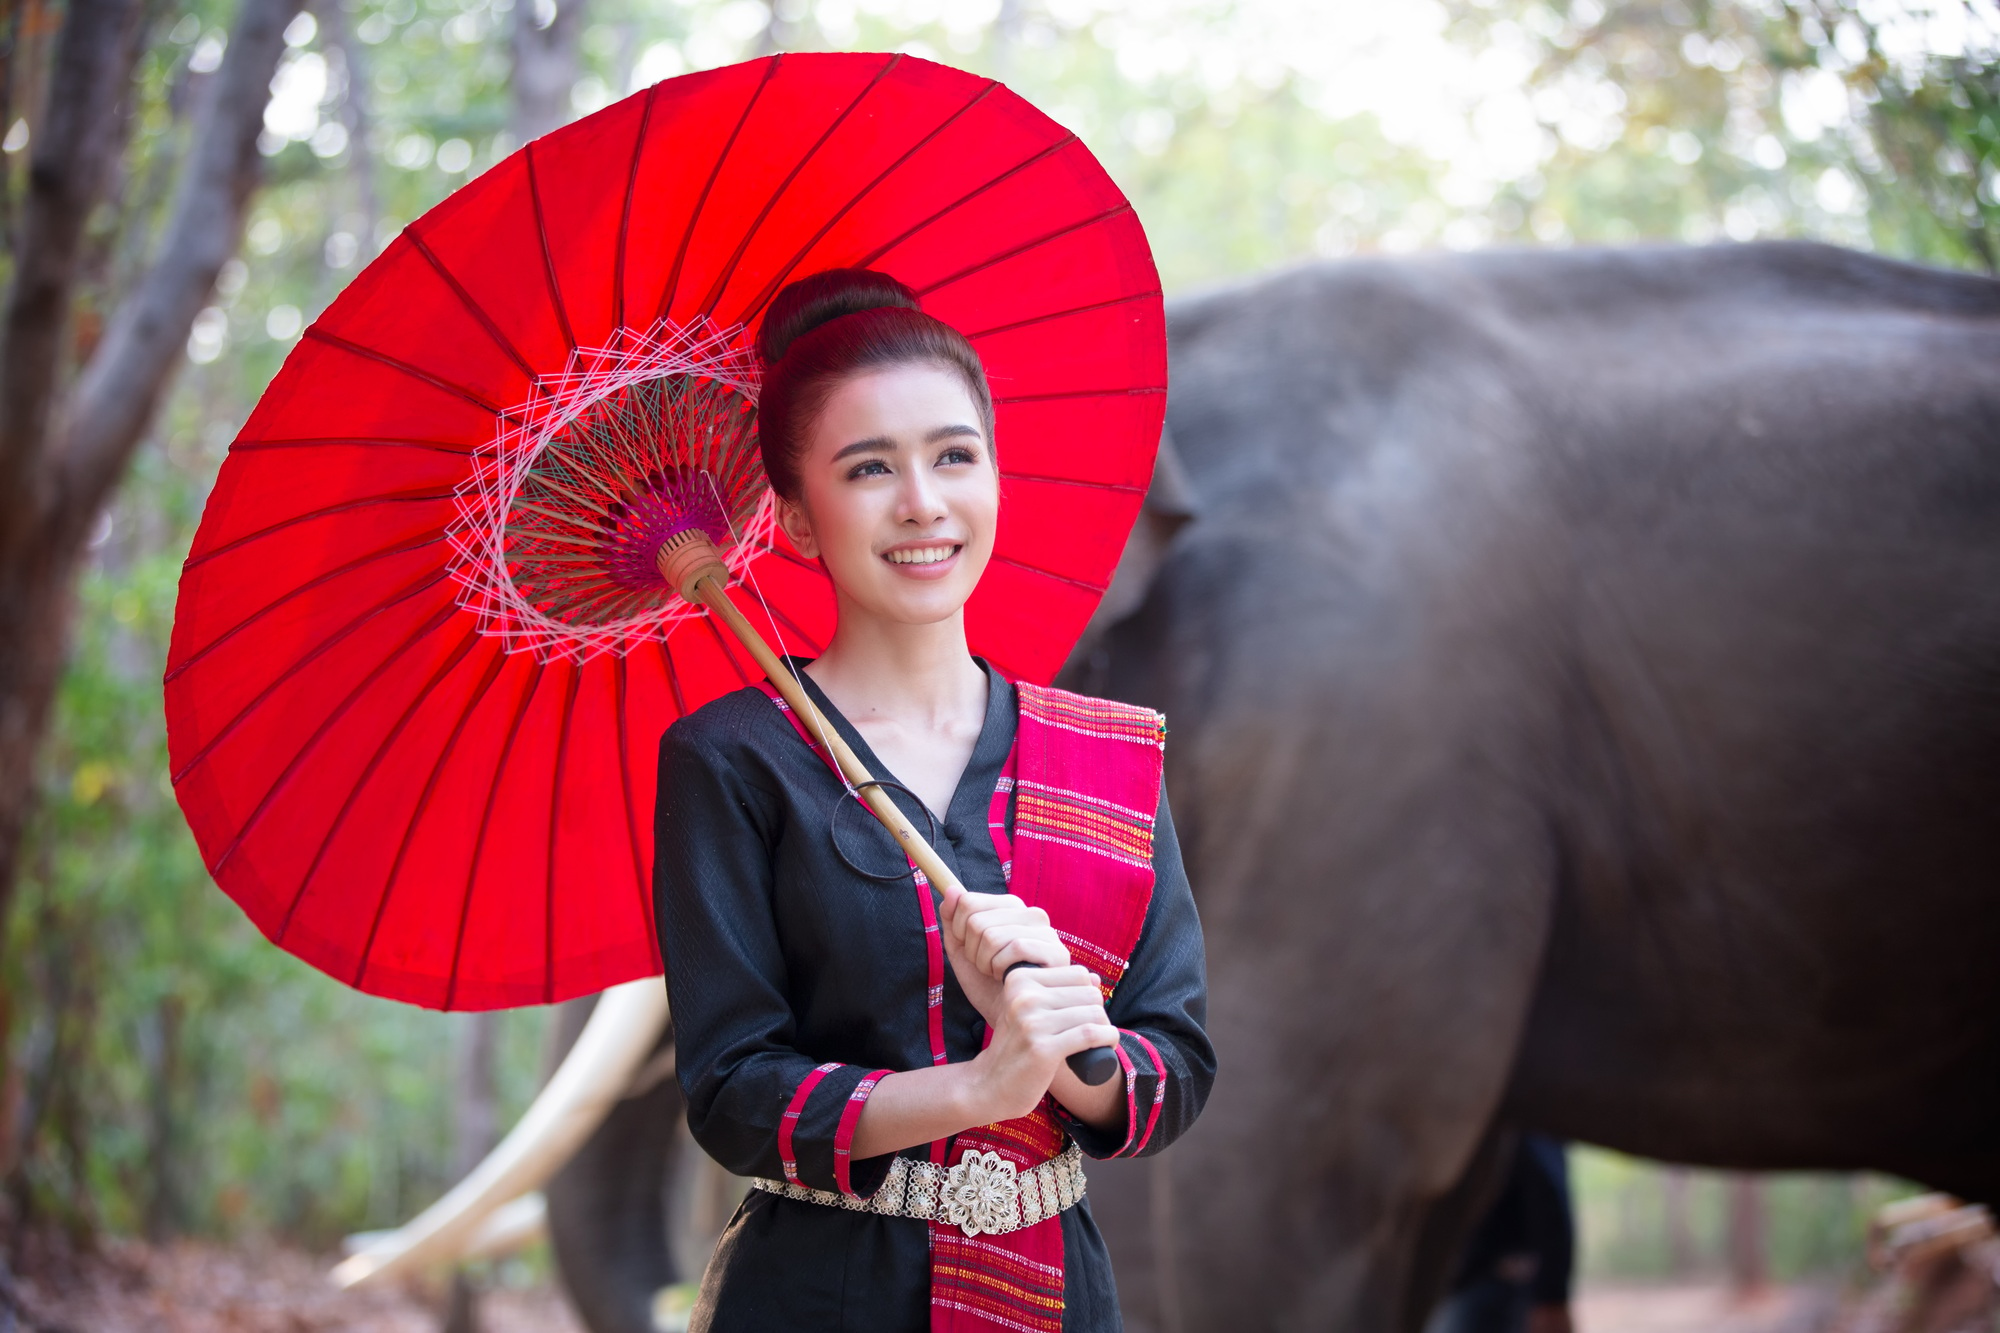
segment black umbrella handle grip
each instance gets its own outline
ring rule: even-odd
[[[1087,1086],[1099,1086],[1110,1080],[1119,1071],[1119,1064],[1114,1047],[1096,1047],[1072,1054],[1066,1059],[1066,1063],[1073,1074]],[[1004,975],[1009,975],[1017,969],[1040,966],[1021,960],[1009,966]]]

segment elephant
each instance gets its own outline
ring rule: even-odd
[[[1165,713],[1169,788],[1206,932],[1219,1078],[1201,1123],[1157,1159],[1091,1165],[1089,1186],[1133,1333],[1253,1329],[1414,1333],[1523,1129],[1657,1158],[1726,1169],[1880,1169],[1976,1200],[2000,1201],[2000,846],[2000,283],[1802,242],[1359,259],[1312,265],[1169,301],[1169,445],[1127,560],[1064,680]],[[594,1224],[662,1205],[631,1177],[676,1127],[634,1111],[565,1172],[572,1205],[551,1211],[562,1272],[581,1302],[662,1280],[658,1254],[585,1263]]]
[[[1106,635],[1102,688],[1167,713],[1170,786],[1207,933],[1219,1080],[1201,1125],[1151,1169],[1146,1210],[1099,1208],[1105,1233],[1164,1254],[1116,1256],[1135,1327],[1416,1330],[1520,1127],[1706,1167],[1883,1169],[1977,1200],[2000,1194],[2000,881],[1991,813],[2000,797],[2000,283],[1807,244],[1464,255],[1315,267],[1174,305],[1169,423],[1199,514],[1171,543],[1139,608]]]

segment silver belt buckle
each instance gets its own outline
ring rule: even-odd
[[[984,1234],[1001,1234],[1016,1228],[1019,1218],[1020,1187],[1016,1164],[995,1152],[968,1150],[957,1164],[947,1170],[940,1196],[939,1217],[948,1224],[959,1226],[968,1237]]]

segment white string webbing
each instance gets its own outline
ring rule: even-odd
[[[662,320],[644,333],[622,328],[612,345],[574,350],[564,371],[540,379],[526,403],[500,416],[494,439],[475,454],[472,475],[456,489],[456,517],[447,530],[451,577],[459,586],[458,603],[474,616],[480,633],[499,638],[506,652],[530,652],[539,660],[567,659],[580,662],[607,652],[624,654],[639,644],[664,638],[678,621],[703,613],[674,595],[643,612],[600,624],[576,624],[545,614],[516,586],[507,557],[508,514],[533,468],[554,439],[591,406],[630,386],[668,375],[699,374],[755,399],[760,384],[757,363],[740,324],[723,326],[702,318],[684,326]],[[775,517],[768,491],[742,531],[729,519],[734,541],[723,557],[733,576],[740,577],[769,547]]]

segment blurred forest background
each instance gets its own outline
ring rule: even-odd
[[[0,1191],[12,1216],[88,1238],[105,1235],[273,1237],[320,1248],[349,1231],[395,1224],[431,1200],[533,1093],[546,1015],[526,1010],[487,1020],[426,1013],[355,994],[267,945],[207,879],[167,780],[160,683],[179,568],[213,475],[236,429],[307,323],[402,225],[518,145],[524,126],[586,113],[658,79],[779,49],[898,48],[1003,78],[1083,136],[1133,198],[1154,242],[1168,293],[1315,258],[1439,248],[1815,237],[1930,262],[1992,270],[2000,260],[2000,15],[1988,0],[773,0],[318,0],[291,22],[259,145],[267,177],[124,487],[92,531],[72,647],[0,970]],[[150,10],[131,134],[109,203],[90,231],[89,292],[74,335],[86,341],[156,242],[176,162],[189,151],[189,88],[219,66],[233,9],[228,0],[159,0]],[[1579,1161],[1588,1271],[1642,1275],[1719,1265],[1732,1209],[1726,1183],[1590,1152]],[[1862,1216],[1894,1186],[1846,1179],[1785,1179],[1762,1194],[1777,1276],[1851,1263]],[[19,200],[61,2],[4,0],[6,212]]]

